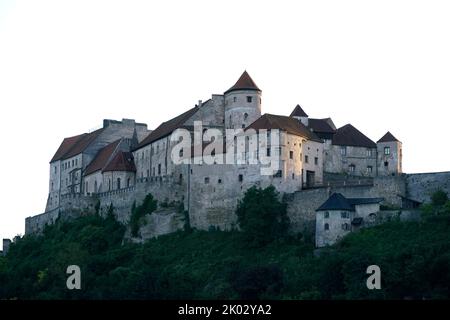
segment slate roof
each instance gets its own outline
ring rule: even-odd
[[[294,109],[290,115],[290,117],[309,117],[298,103],[297,105]]]
[[[336,130],[336,132],[333,137],[332,142],[333,145],[350,146],[360,147],[373,148],[377,147],[375,143],[357,129],[350,124],[348,124]]]
[[[338,193],[333,193],[316,211],[332,210],[336,210],[355,211],[355,205],[374,204],[379,203],[385,199],[381,198],[345,198],[342,194]]]
[[[224,92],[226,94],[233,91],[240,90],[250,90],[261,91],[253,80],[247,72],[245,70],[238,80],[231,88]]]
[[[76,136],[64,139],[62,143],[53,157],[50,162],[54,162],[54,161],[67,159],[72,157],[83,152],[90,144],[93,141],[103,132],[103,128],[97,130],[90,133],[86,133]]]
[[[182,127],[185,122],[199,110],[199,106],[195,106],[195,107],[187,111],[168,121],[164,122],[160,125],[147,136],[133,151],[141,148],[155,141],[165,137],[169,135],[178,128]]]
[[[317,119],[309,118],[308,123],[308,127],[311,128],[314,132],[325,133],[334,133],[337,131],[330,126],[326,120],[327,119]]]
[[[263,129],[277,129],[282,130],[295,135],[301,136],[314,141],[321,142],[323,141],[319,138],[305,126],[301,122],[296,119],[291,117],[269,114],[266,113],[262,116],[249,125],[245,130],[252,129],[258,130]]]
[[[377,141],[379,142],[401,142],[396,138],[388,131],[380,140]]]
[[[136,168],[135,166],[133,157],[131,152],[127,152],[119,151],[114,157],[107,165],[102,171],[103,172],[114,171],[121,171],[136,172]]]
[[[109,160],[116,149],[121,140],[120,139],[118,140],[113,142],[109,144],[100,150],[95,157],[87,167],[84,173],[85,176],[91,174],[104,168]]]

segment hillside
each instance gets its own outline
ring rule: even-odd
[[[393,222],[351,235],[338,245],[319,257],[314,257],[312,246],[294,238],[278,240],[257,250],[243,246],[242,234],[235,232],[185,232],[164,236],[141,245],[121,244],[124,229],[112,219],[93,216],[80,218],[71,223],[59,224],[48,228],[42,237],[26,237],[13,246],[8,256],[0,261],[0,298],[45,299],[192,299],[223,299],[246,298],[295,299],[368,299],[439,298],[450,298],[450,216],[432,217],[423,222]],[[66,267],[71,264],[78,264],[82,271],[82,290],[72,291],[65,289]],[[365,286],[366,277],[365,270],[369,264],[378,264],[382,271],[382,290],[368,291]]]

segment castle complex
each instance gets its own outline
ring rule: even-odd
[[[26,219],[26,232],[37,232],[63,215],[92,211],[99,204],[102,212],[112,203],[118,220],[128,222],[132,204],[141,202],[147,193],[151,193],[162,203],[181,203],[188,214],[189,223],[193,227],[207,230],[212,227],[228,230],[236,226],[235,208],[244,191],[252,186],[265,187],[271,185],[293,202],[291,206],[292,221],[300,228],[315,215],[315,211],[331,194],[330,188],[346,188],[350,192],[382,198],[388,203],[400,206],[406,201],[415,202],[408,195],[405,176],[402,172],[402,143],[389,132],[375,142],[351,124],[337,128],[331,118],[319,119],[310,117],[298,104],[289,116],[262,113],[262,92],[246,71],[235,84],[222,94],[214,94],[210,99],[163,123],[153,130],[148,130],[146,125],[127,119],[120,121],[104,120],[102,129],[64,139],[50,162],[49,192],[45,214]],[[166,213],[152,222],[156,235],[178,229],[182,219],[174,212]],[[317,194],[323,191],[324,195],[308,203],[295,200],[311,193]],[[273,172],[264,172],[263,168],[268,166],[262,160],[269,157],[276,164]],[[180,147],[180,132],[187,133],[191,141],[185,148]],[[231,152],[233,161],[223,161],[224,155]],[[373,188],[368,191],[353,191],[358,187]],[[207,152],[213,158],[208,162],[204,157]],[[229,137],[228,131],[236,132],[233,137]],[[259,148],[251,149],[253,141]],[[182,160],[175,162],[174,155]]]

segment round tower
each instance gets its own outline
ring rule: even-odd
[[[235,129],[244,128],[256,120],[261,116],[261,91],[245,70],[244,72],[234,86],[233,86],[224,93],[225,103],[225,129]]]

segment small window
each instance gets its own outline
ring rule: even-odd
[[[355,165],[351,164],[349,167],[349,172],[350,172],[354,173],[355,171]]]
[[[303,157],[302,153],[300,153],[300,163],[302,161]]]
[[[305,157],[305,163],[309,163],[309,158],[306,154]]]
[[[248,116],[248,113],[244,113],[244,120],[247,120]]]
[[[293,159],[293,151],[290,151],[289,155],[290,159]]]
[[[350,218],[349,217],[349,213],[344,211],[342,211],[341,214],[341,218],[346,219]]]
[[[266,150],[267,157],[270,157],[271,155],[271,150],[272,149],[268,148]]]
[[[158,164],[158,175],[161,175],[161,164]]]
[[[327,223],[325,223],[324,228],[324,230],[328,231],[329,229],[329,224]]]
[[[220,179],[218,179],[218,184],[221,184],[222,182],[222,180]]]
[[[282,170],[278,170],[273,176],[273,177],[280,178],[282,177]]]
[[[235,96],[233,99],[233,102],[236,102],[237,100],[237,98]]]
[[[57,167],[55,165],[54,170],[55,175],[57,172]]]
[[[292,174],[292,178],[294,181],[295,177],[295,174],[293,172]]]
[[[147,178],[148,177],[150,176],[150,172],[149,171],[151,170],[147,169],[146,174]]]
[[[367,169],[367,173],[369,173],[369,174],[373,172],[373,167],[372,166],[368,166]]]
[[[347,148],[344,146],[342,146],[341,149],[341,155],[346,156],[347,154]]]
[[[242,124],[242,129],[246,128],[245,127],[245,124]]]
[[[183,181],[183,175],[181,174],[179,174],[179,183],[181,184]]]
[[[386,155],[390,155],[390,147],[385,147],[384,150],[384,154]]]
[[[210,182],[209,177],[205,177],[204,179],[204,183],[207,184],[209,184],[209,180]]]
[[[367,157],[372,157],[372,149],[367,149],[366,154],[367,152]]]
[[[329,218],[329,211],[326,211],[324,214],[324,218]]]
[[[180,149],[179,154],[180,159],[182,156],[183,158],[183,149]]]
[[[318,157],[315,157],[314,161],[315,165],[318,165]]]
[[[252,102],[252,97],[251,96],[247,96],[247,102],[250,103]]]
[[[384,163],[385,168],[386,167],[388,167],[388,162],[386,160]]]
[[[243,176],[244,175],[240,174],[238,176],[238,181],[241,182],[243,181]]]
[[[342,229],[347,231],[348,229],[349,231],[349,224],[348,223],[344,223],[343,225],[342,223]]]

